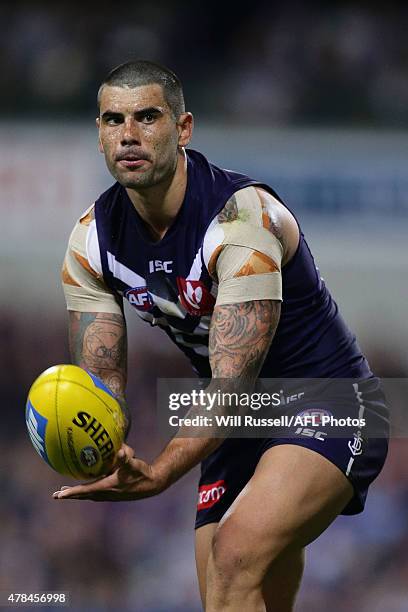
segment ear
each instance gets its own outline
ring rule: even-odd
[[[177,123],[177,127],[179,135],[178,144],[179,146],[183,147],[187,146],[191,139],[192,135],[194,122],[192,113],[186,112],[181,114]]]
[[[100,119],[101,118],[97,117],[95,123],[96,121],[96,126],[98,130],[99,134],[98,137],[98,147],[100,152],[102,153],[104,152],[103,147],[101,142],[100,133]]]

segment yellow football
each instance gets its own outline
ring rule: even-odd
[[[31,441],[38,454],[55,470],[61,474],[71,476],[77,479],[88,479],[98,477],[108,473],[112,468],[115,456],[124,439],[126,423],[121,407],[114,395],[98,377],[75,365],[56,365],[45,370],[34,382],[29,391],[26,407],[26,423]]]

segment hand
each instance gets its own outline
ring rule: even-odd
[[[109,475],[89,483],[70,487],[64,486],[53,494],[53,499],[86,499],[96,501],[130,501],[152,496],[161,492],[165,487],[153,470],[152,466],[141,460],[134,457],[134,449],[123,443],[118,453],[114,471]]]

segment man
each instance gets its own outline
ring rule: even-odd
[[[73,230],[62,273],[70,320],[70,345],[74,361],[102,378],[124,403],[126,376],[126,332],[121,300],[125,297],[143,319],[162,328],[190,360],[199,377],[211,377],[210,390],[219,379],[251,389],[258,378],[355,378],[347,399],[352,414],[362,413],[383,423],[383,439],[316,439],[297,431],[286,437],[251,439],[176,436],[151,465],[137,458],[126,444],[118,453],[118,468],[110,475],[90,484],[62,488],[54,494],[55,499],[134,500],[160,493],[202,460],[196,539],[197,570],[203,605],[208,612],[229,611],[292,610],[302,574],[304,548],[327,528],[339,513],[356,513],[363,509],[368,486],[381,470],[387,451],[387,420],[378,383],[323,283],[295,218],[269,187],[240,174],[219,169],[208,162],[200,153],[186,149],[192,134],[193,116],[185,110],[181,84],[172,72],[151,62],[137,61],[118,66],[107,76],[99,91],[99,147],[116,182],[85,212]],[[204,496],[216,488],[217,494]],[[298,406],[308,409],[307,402]]]

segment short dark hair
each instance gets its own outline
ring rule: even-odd
[[[133,60],[122,64],[111,70],[105,79],[101,83],[98,93],[98,109],[100,106],[100,99],[103,86],[127,86],[131,88],[153,84],[158,84],[162,87],[165,99],[169,106],[175,118],[178,119],[181,113],[185,112],[185,108],[183,91],[181,83],[177,75],[167,68],[159,64],[145,60]]]

